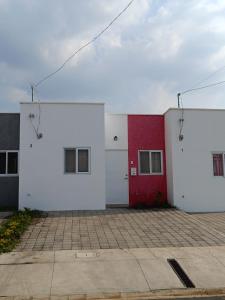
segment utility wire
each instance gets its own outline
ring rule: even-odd
[[[225,66],[223,66],[221,67],[215,71],[210,74],[206,77],[194,85],[192,88],[194,88],[206,81],[210,78],[212,77],[223,70],[224,68],[225,70]]]
[[[195,88],[203,83],[212,77],[216,74],[220,72],[224,69],[225,69],[225,65],[221,67],[215,71],[211,73],[206,77],[191,87],[192,88],[190,89]]]
[[[39,86],[41,84],[48,79],[53,76],[61,70],[62,70],[67,63],[82,50],[87,47],[94,42],[104,34],[113,24],[113,23],[117,21],[120,17],[131,5],[135,0],[131,0],[125,7],[110,23],[101,31],[89,41],[77,50],[70,56],[64,61],[64,63],[53,72],[49,74],[36,83],[34,86],[35,87]]]
[[[219,82],[217,82],[207,85],[196,88],[188,89],[178,94],[183,95],[187,93],[199,90],[204,89],[215,86],[223,84],[225,84],[225,80]]]

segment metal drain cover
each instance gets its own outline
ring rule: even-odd
[[[79,252],[77,253],[76,254],[76,258],[92,258],[97,257],[97,253],[95,252]]]

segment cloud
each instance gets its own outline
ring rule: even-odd
[[[106,102],[108,111],[115,112],[146,113],[161,113],[171,106],[175,106],[177,102],[176,97],[177,92],[187,89],[224,64],[225,52],[224,32],[225,28],[225,5],[223,1],[196,0],[161,0],[157,1],[145,0],[136,0],[125,14],[97,41],[78,55],[58,74],[41,85],[38,89],[38,98],[43,101],[90,101],[100,100]],[[77,49],[105,27],[129,1],[125,0],[104,1],[106,0],[67,1],[53,0],[46,1],[42,0],[0,0],[0,110],[19,110],[18,103],[21,100],[29,101],[30,83],[36,82],[44,76],[53,71],[69,56]],[[189,94],[183,97],[184,105],[190,107],[224,107],[224,86]],[[214,78],[210,78],[206,83],[224,79],[225,71],[221,70]]]
[[[10,102],[17,103],[23,102],[26,101],[30,101],[30,98],[27,91],[21,90],[23,89],[12,88],[12,90],[11,88],[9,92],[8,90],[8,94],[7,96]]]

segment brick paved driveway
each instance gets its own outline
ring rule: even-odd
[[[172,247],[195,246],[202,246],[225,245],[225,223],[222,231],[218,231],[218,229],[201,220],[204,215],[190,215],[174,209],[168,210],[143,210],[121,209],[110,209],[112,210],[77,212],[79,211],[67,212],[53,212],[48,214],[48,217],[38,219],[35,224],[31,225],[22,238],[21,242],[15,250],[19,251],[24,250],[49,250],[86,249],[132,248],[153,247]]]
[[[205,213],[193,214],[192,216],[197,219],[204,224],[209,226],[220,232],[221,232],[225,233],[225,212],[221,212],[223,213]]]

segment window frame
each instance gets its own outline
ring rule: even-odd
[[[141,176],[150,176],[154,175],[158,176],[160,175],[164,175],[163,164],[163,150],[149,150],[141,149],[143,150],[138,150],[138,174]],[[141,173],[140,155],[141,151],[142,152],[148,152],[149,154],[150,173]],[[154,153],[152,152],[156,152],[160,153],[161,163],[161,172],[152,172],[152,157],[151,153]]]
[[[225,151],[213,151],[211,152],[212,168],[212,174],[213,178],[225,178]],[[213,157],[214,153],[215,155],[218,154],[222,154],[223,160],[223,174],[222,176],[218,176],[214,175],[214,168],[213,161]]]
[[[0,177],[15,177],[19,176],[19,150],[0,150],[0,153],[6,153],[6,169],[5,167],[6,172],[4,174],[0,174]],[[17,173],[8,173],[8,153],[17,153]]]
[[[77,147],[76,150],[76,174],[90,174],[90,147]],[[86,172],[82,172],[78,171],[79,167],[78,158],[78,154],[79,150],[87,150],[88,152],[88,171]]]
[[[64,147],[64,174],[66,175],[87,174],[91,174],[91,147]],[[78,171],[78,154],[79,150],[88,150],[88,171],[86,172],[82,172]],[[65,156],[66,150],[75,150],[75,172],[66,172],[65,167],[66,158]]]

